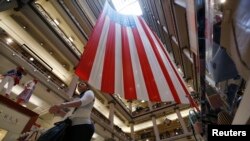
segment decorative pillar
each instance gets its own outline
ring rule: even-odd
[[[72,80],[69,86],[67,91],[66,92],[69,97],[72,97],[77,86],[77,85],[79,78],[77,75],[74,75]]]
[[[151,115],[152,120],[153,124],[154,133],[155,135],[156,141],[160,141],[159,131],[157,125],[155,115]],[[148,101],[148,106],[151,112],[153,110],[151,101]]]
[[[135,137],[134,128],[134,122],[130,122],[131,135],[132,141],[135,141]]]
[[[151,101],[146,102],[148,103],[148,106],[151,112],[153,110]]]
[[[129,111],[131,115],[132,113],[132,100],[129,100],[127,101],[129,105]]]
[[[114,122],[114,105],[115,105],[114,101],[111,101],[107,104],[109,104],[109,115],[110,125],[113,130]]]
[[[184,132],[185,135],[186,133],[187,135],[188,131],[187,127],[184,121],[180,112],[179,107],[175,107],[174,109],[177,115],[178,119],[180,122],[182,128]]]
[[[246,84],[247,84],[241,101],[238,108],[233,120],[232,124],[235,125],[243,125],[248,124],[250,118],[250,114],[249,110],[250,104],[249,100],[250,98],[250,80],[248,80]]]
[[[152,119],[154,132],[156,140],[156,141],[160,141],[159,131],[157,125],[155,115],[152,115],[151,117]]]

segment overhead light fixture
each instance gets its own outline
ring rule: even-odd
[[[73,37],[69,37],[68,39],[72,42],[74,41]]]
[[[142,15],[142,11],[139,3],[138,0],[112,0],[112,2],[117,12],[127,15]]]
[[[226,2],[226,0],[220,0],[220,4],[221,2],[222,4]]]
[[[178,71],[181,72],[182,72],[181,68],[178,68]]]
[[[51,77],[49,74],[48,78],[50,79]]]
[[[30,61],[34,61],[34,58],[32,57],[29,58]]]
[[[60,23],[58,19],[54,19],[54,23],[57,25],[61,24]]]
[[[11,38],[6,38],[6,43],[9,44],[13,43],[13,39]]]

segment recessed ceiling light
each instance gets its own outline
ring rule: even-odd
[[[13,39],[9,38],[6,38],[6,43],[9,44],[13,43]]]
[[[227,1],[225,0],[220,0],[220,3],[225,3]]]
[[[69,39],[72,43],[74,41],[73,37],[69,37]]]
[[[30,61],[34,61],[34,58],[32,57],[29,58]]]
[[[58,19],[54,19],[55,24],[57,25],[61,24],[60,23]]]

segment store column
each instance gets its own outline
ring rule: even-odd
[[[186,125],[184,121],[180,112],[179,107],[175,107],[174,109],[177,115],[178,119],[179,120],[184,133],[185,134],[189,133],[188,132],[187,126]]]
[[[244,93],[242,97],[242,99],[237,110],[233,120],[233,125],[241,125],[248,124],[250,118],[250,114],[249,110],[250,104],[249,100],[250,98],[250,80],[248,80],[246,87],[244,91]]]
[[[134,122],[130,122],[131,135],[132,141],[135,141],[135,137],[134,128]]]
[[[67,91],[66,92],[69,97],[72,97],[77,86],[77,85],[79,78],[77,75],[74,75],[72,80],[69,86]]]
[[[132,100],[129,100],[127,101],[129,105],[129,111],[132,116]]]
[[[107,104],[109,104],[109,116],[110,126],[113,130],[114,122],[114,108],[115,102],[113,101],[111,101]]]
[[[151,115],[152,120],[153,124],[154,133],[155,135],[156,141],[160,141],[159,131],[157,125],[155,115]],[[152,104],[149,100],[148,102],[148,106],[151,112],[153,110],[152,105]]]
[[[159,131],[157,125],[155,115],[151,115],[152,120],[153,124],[154,133],[155,135],[156,141],[160,141]]]

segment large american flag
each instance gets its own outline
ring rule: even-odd
[[[86,46],[76,70],[76,74],[83,80],[88,81],[91,85],[100,90],[107,93],[113,94],[115,93],[126,99],[133,100],[138,99],[138,100],[161,101],[174,101],[177,103],[193,103],[185,84],[176,69],[163,45],[159,39],[150,29],[141,16],[134,16],[122,15],[115,11],[106,3],[102,12],[98,19],[91,36]]]

